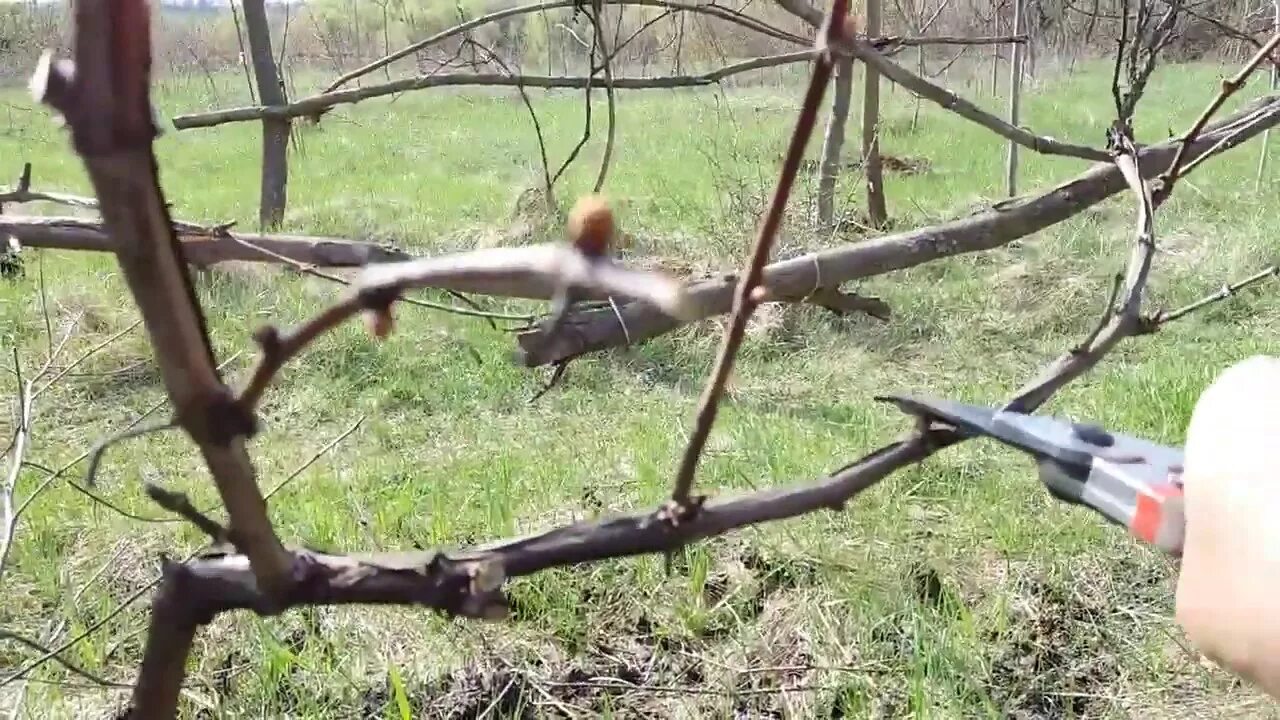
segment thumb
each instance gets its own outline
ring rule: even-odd
[[[1280,631],[1271,620],[1280,609],[1280,522],[1280,440],[1280,358],[1255,356],[1228,368],[1208,387],[1197,401],[1187,432],[1183,473],[1186,533],[1176,597],[1176,619],[1202,652],[1236,672],[1269,686],[1280,680]]]

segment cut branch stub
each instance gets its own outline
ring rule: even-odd
[[[137,98],[138,91],[127,87],[140,81],[143,85],[142,108],[121,112],[113,102],[102,103],[99,98],[104,84],[104,67],[79,68],[72,60],[56,57],[51,49],[42,53],[30,83],[30,88],[34,99],[55,109],[70,129],[75,150],[83,156],[97,156],[125,148],[135,148],[148,145],[159,134],[145,90],[147,79],[145,75],[140,78],[123,74],[118,78],[106,75],[105,83],[110,89],[119,81],[119,102],[124,105]]]

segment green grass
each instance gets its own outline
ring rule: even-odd
[[[425,610],[328,608],[266,620],[225,615],[198,636],[185,705],[189,717],[375,717],[430,716],[556,716],[550,697],[587,715],[857,717],[1233,717],[1268,707],[1184,650],[1171,616],[1175,572],[1167,561],[1086,512],[1050,501],[1025,459],[989,442],[970,442],[897,474],[838,513],[824,513],[699,544],[680,553],[669,576],[659,558],[638,558],[543,574],[511,583],[515,621],[497,625],[445,620]],[[363,414],[362,426],[273,497],[270,512],[287,541],[350,550],[469,544],[604,512],[647,510],[666,496],[721,329],[711,320],[630,349],[576,361],[560,388],[528,405],[546,376],[511,364],[512,336],[475,320],[404,307],[394,336],[377,345],[357,323],[323,339],[282,374],[263,408],[264,431],[251,446],[264,486],[273,486]],[[697,480],[705,492],[730,493],[812,479],[888,441],[908,425],[873,394],[918,390],[982,402],[1004,397],[1090,328],[1127,253],[1133,200],[1122,196],[1017,245],[873,279],[860,288],[891,303],[894,321],[831,317],[812,307],[765,307],[754,324]],[[515,199],[540,181],[536,142],[524,108],[513,95],[429,92],[342,108],[302,134],[291,164],[288,231],[388,239],[424,253],[494,244],[528,218]],[[607,188],[633,241],[628,253],[726,270],[739,265],[794,121],[802,85],[620,96],[617,152]],[[191,527],[131,520],[56,481],[25,514],[3,584],[0,627],[61,642],[95,623],[154,576],[159,552],[181,557],[201,543]],[[1280,306],[1273,285],[1215,306],[1116,351],[1095,372],[1066,389],[1047,408],[1177,444],[1199,392],[1223,367],[1254,353],[1280,353]],[[1254,192],[1255,143],[1204,165],[1160,212],[1151,305],[1177,306],[1273,261],[1280,247],[1275,172]],[[929,160],[928,173],[887,178],[890,211],[899,228],[945,219],[1000,198],[1004,142],[931,106],[912,130],[910,98],[886,92],[884,152]],[[31,375],[47,353],[39,265],[55,336],[78,317],[60,367],[137,318],[110,257],[68,252],[28,253],[25,276],[0,282],[0,336]],[[31,461],[58,468],[162,398],[140,330],[104,348],[38,399]],[[259,129],[242,124],[166,134],[157,142],[163,184],[178,218],[255,224]],[[339,290],[319,281],[259,268],[202,275],[199,288],[220,358],[244,350],[231,375],[241,379],[253,357],[249,333],[266,320],[289,325],[322,308]],[[162,481],[207,507],[217,496],[188,441],[174,433],[132,440],[107,454],[97,491],[124,511],[158,518],[139,481]],[[1099,145],[1111,113],[1106,67],[1031,86],[1022,122],[1041,133]],[[33,161],[36,189],[90,192],[66,134],[18,93],[7,93],[11,122],[0,126],[0,150],[12,165]],[[1156,76],[1138,122],[1140,141],[1155,142],[1195,118],[1227,68],[1168,66]],[[141,600],[69,651],[70,660],[127,684],[140,655],[147,606]],[[126,698],[49,664],[26,689],[28,717],[78,717]],[[581,133],[581,96],[534,94],[553,164],[561,161]],[[218,99],[194,81],[160,89],[161,116],[230,103],[235,78],[222,78]],[[1047,187],[1082,170],[1081,162],[1023,152],[1021,188]],[[558,192],[564,202],[591,185],[601,151],[602,124]],[[856,238],[815,238],[794,217],[780,242],[780,255]],[[26,647],[0,642],[0,674],[35,657]],[[841,185],[842,207],[860,206],[858,177]],[[792,194],[797,218],[813,200],[808,178]],[[645,684],[646,690],[601,689],[602,678]],[[20,478],[20,499],[42,481],[34,467]],[[493,309],[518,310],[531,304],[492,301]]]

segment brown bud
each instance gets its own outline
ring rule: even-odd
[[[843,32],[842,37],[846,39],[850,39],[863,34],[865,25],[864,20],[860,13],[854,12],[850,12],[845,19],[843,26]]]
[[[568,237],[578,251],[590,257],[599,257],[607,254],[616,230],[615,220],[606,200],[598,195],[587,195],[579,198],[568,216]]]
[[[389,307],[381,309],[372,309],[364,311],[363,316],[366,326],[372,335],[379,340],[385,340],[394,328],[394,320]]]
[[[280,341],[279,332],[277,328],[271,325],[266,325],[257,329],[253,334],[253,338],[260,346],[263,350],[264,354],[272,355],[278,352]]]

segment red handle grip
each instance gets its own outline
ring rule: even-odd
[[[1151,485],[1138,495],[1136,507],[1130,529],[1132,534],[1143,541],[1158,547],[1175,556],[1181,556],[1185,530],[1184,501],[1180,467],[1169,471],[1166,482]]]

